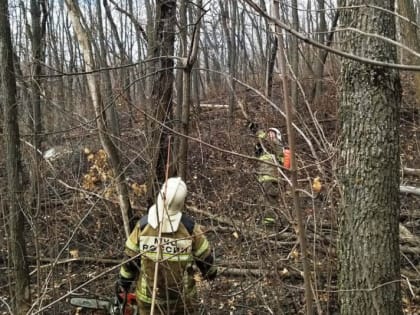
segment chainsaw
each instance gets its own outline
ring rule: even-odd
[[[84,297],[70,297],[69,303],[74,306],[79,307],[83,309],[89,309],[95,311],[100,311],[107,315],[137,315],[137,308],[136,297],[134,293],[118,292],[114,298],[108,299],[103,299]]]

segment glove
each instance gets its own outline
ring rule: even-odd
[[[128,292],[129,289],[133,281],[130,279],[125,278],[121,276],[120,276],[118,280],[117,279],[117,284],[120,289],[124,292]]]
[[[217,268],[214,266],[212,266],[204,276],[204,280],[205,279],[209,281],[213,281],[216,278],[217,274]]]
[[[258,124],[254,122],[248,122],[248,125],[247,126],[250,131],[254,134],[256,134],[256,133],[258,130]]]
[[[255,149],[255,154],[258,158],[259,157],[262,155],[264,151],[261,144],[259,143],[258,142],[255,146],[254,151]]]

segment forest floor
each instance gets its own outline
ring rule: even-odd
[[[241,110],[235,111],[236,119],[230,124],[227,109],[218,107],[192,112],[191,135],[200,141],[190,141],[187,212],[208,229],[208,236],[214,248],[220,275],[214,282],[197,281],[203,314],[303,314],[304,295],[301,260],[290,191],[285,187],[279,203],[278,219],[275,225],[266,226],[261,223],[262,208],[258,201],[261,193],[255,174],[256,161],[209,147],[206,143],[236,153],[253,156],[255,139],[248,129]],[[83,147],[95,153],[100,147],[95,135],[74,133],[65,137],[72,153],[67,158],[54,161],[45,166],[40,211],[32,214],[28,229],[30,265],[33,287],[33,296],[40,299],[33,311],[58,299],[63,299],[48,308],[43,314],[82,314],[67,303],[68,294],[107,297],[112,297],[125,240],[121,219],[115,196],[105,181],[98,180],[88,190],[83,178],[95,164],[100,169],[98,158],[87,160]],[[311,184],[314,177],[320,176],[324,186],[322,195],[314,199],[302,194],[301,202],[309,247],[308,251],[318,314],[337,314],[336,275],[337,206],[339,202],[335,174],[335,163],[338,138],[336,107],[338,103],[334,90],[327,92],[317,110],[318,121],[325,137],[315,149],[319,160],[313,157],[304,139],[297,137],[297,155],[299,170],[299,187],[311,193]],[[420,314],[420,242],[420,218],[419,197],[412,194],[401,194],[401,223],[407,230],[406,238],[401,240],[401,265],[403,276],[402,288],[405,314]],[[403,109],[401,117],[401,159],[403,167],[420,168],[420,116],[418,110],[413,109],[413,95],[406,92],[403,99]],[[246,111],[262,128],[276,126],[285,133],[284,119],[252,90],[243,90],[238,95]],[[122,135],[132,183],[142,184],[144,170],[142,133],[135,129],[125,129]],[[140,190],[132,189],[132,200],[138,217],[146,213],[146,206]],[[7,270],[7,241],[0,244],[0,272]],[[401,184],[420,187],[420,176],[402,174]],[[0,278],[0,296],[2,301],[8,301],[8,276]],[[307,124],[306,132],[317,132],[311,119],[301,117],[300,125]],[[228,97],[219,96],[210,98],[202,103],[226,104]],[[0,314],[8,314],[4,303],[0,304]],[[0,174],[3,188],[5,179],[3,170]],[[5,229],[0,229],[2,239],[6,238]],[[412,91],[408,82],[405,91]],[[2,211],[1,226],[5,224]]]

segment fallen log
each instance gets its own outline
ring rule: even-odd
[[[222,104],[200,104],[200,107],[204,108],[208,108],[221,109],[221,108],[223,109],[228,108],[228,105]]]
[[[400,188],[400,192],[402,193],[418,195],[420,196],[420,188],[419,188],[412,186],[405,186],[401,185]]]
[[[403,173],[406,175],[409,175],[420,176],[420,169],[417,169],[404,167],[403,169]]]
[[[299,278],[303,278],[303,272],[289,269],[285,267],[281,272],[276,272],[272,270],[262,269],[252,269],[232,268],[218,267],[218,275],[231,276],[251,276],[258,277],[267,276],[272,277],[279,276],[282,278],[294,277]]]
[[[411,233],[404,225],[400,223],[399,226],[399,231],[400,241],[405,243],[409,243],[412,247],[416,247],[420,248],[420,237],[417,236]]]

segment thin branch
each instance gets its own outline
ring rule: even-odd
[[[268,14],[256,4],[251,0],[240,0],[246,3],[256,11],[262,16],[268,19],[275,24],[304,42],[314,46],[318,48],[326,50],[338,56],[346,58],[363,63],[372,65],[397,69],[411,71],[420,71],[420,66],[400,64],[394,63],[389,63],[362,57],[336,49],[320,43],[314,40],[295,30],[291,27],[280,20],[273,17]]]
[[[129,17],[131,21],[136,29],[138,33],[140,33],[143,37],[146,43],[148,42],[148,37],[146,32],[142,26],[134,16],[129,12],[123,9],[113,0],[108,0],[113,4],[114,4],[116,10],[124,14]]]

